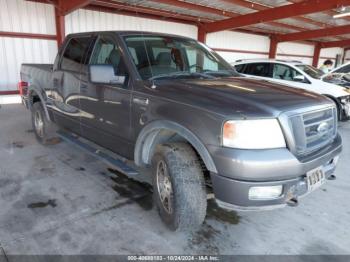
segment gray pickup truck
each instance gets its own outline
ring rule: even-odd
[[[295,206],[299,198],[319,187],[334,172],[342,146],[341,138],[337,131],[337,111],[333,102],[325,97],[304,90],[294,89],[266,81],[250,79],[240,75],[217,54],[204,45],[192,39],[164,34],[137,32],[115,31],[85,33],[68,35],[53,65],[23,64],[21,70],[22,100],[32,113],[32,121],[36,137],[41,143],[46,144],[57,134],[57,127],[62,134],[112,162],[128,175],[134,176],[146,170],[150,175],[156,205],[163,221],[174,231],[200,225],[205,219],[208,195],[214,195],[217,204],[225,209],[246,210],[263,210],[290,205]]]

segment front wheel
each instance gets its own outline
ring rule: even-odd
[[[166,225],[172,230],[178,230],[193,229],[201,225],[205,219],[207,204],[205,183],[203,173],[197,156],[192,147],[184,143],[172,143],[157,146],[156,151],[152,159],[153,175],[153,188],[155,201],[161,218]]]

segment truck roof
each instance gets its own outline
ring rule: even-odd
[[[67,37],[81,36],[86,35],[90,35],[100,33],[114,33],[118,35],[137,35],[156,36],[163,36],[179,38],[195,40],[195,39],[188,37],[172,34],[163,33],[155,32],[144,31],[130,30],[126,31],[118,30],[109,30],[105,31],[94,31],[78,33],[72,33],[67,35]]]

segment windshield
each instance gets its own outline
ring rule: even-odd
[[[306,65],[296,65],[296,67],[297,67],[303,71],[311,77],[315,79],[321,79],[321,78],[324,74],[324,72],[312,66]]]
[[[194,40],[167,36],[134,35],[132,36],[126,36],[124,39],[138,71],[141,77],[145,80],[173,78],[208,78],[234,76],[238,76],[238,73],[224,60],[216,53],[200,43]]]

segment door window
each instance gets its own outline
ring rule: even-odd
[[[127,76],[127,71],[122,55],[116,42],[112,39],[108,37],[100,37],[97,41],[96,45],[90,60],[90,64],[97,65],[112,65],[114,69],[114,72],[116,76]]]
[[[281,64],[274,64],[273,69],[273,78],[276,79],[291,81],[294,81],[296,76],[300,76],[303,75],[296,70],[289,66]]]
[[[271,77],[269,72],[269,68],[270,68],[268,63],[250,63],[252,64],[247,64],[244,72],[245,74],[258,76],[265,77]]]
[[[61,60],[61,69],[64,70],[79,72],[82,64],[88,64],[86,63],[88,62],[84,61],[84,57],[90,45],[91,41],[91,37],[85,37],[87,36],[83,37],[79,37],[70,39],[68,44],[65,49]]]
[[[240,73],[245,73],[243,72],[244,70],[245,64],[238,64],[240,65],[235,65],[235,67],[236,71]]]

